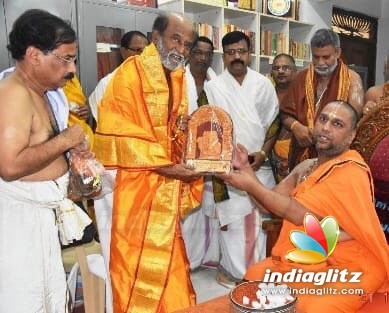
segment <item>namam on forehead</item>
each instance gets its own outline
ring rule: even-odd
[[[328,112],[328,116],[330,119],[334,119],[337,118],[339,110],[341,109],[341,106],[342,105],[334,103],[336,104],[332,105],[335,107],[332,107],[330,112]],[[322,113],[327,113],[325,112],[324,112]]]
[[[351,106],[344,102],[339,101],[335,101],[327,104],[323,109],[321,113],[321,115],[326,115],[331,120],[336,120],[343,121],[344,123],[345,119],[344,112],[347,111],[349,115],[350,121],[353,119],[353,115],[355,115]]]

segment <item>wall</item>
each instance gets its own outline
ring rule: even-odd
[[[300,0],[300,20],[314,25],[313,32],[321,28],[326,28],[331,25],[332,9],[332,5],[330,1],[306,0]]]
[[[8,51],[6,47],[7,45],[7,33],[5,25],[6,24],[4,12],[3,1],[0,0],[0,72],[4,69],[8,68],[10,66],[8,54]]]
[[[312,32],[320,28],[331,26],[332,5],[344,8],[349,9],[379,18],[378,23],[378,40],[377,45],[376,76],[376,84],[383,83],[383,78],[382,71],[384,62],[386,57],[389,52],[389,40],[387,40],[387,33],[384,32],[389,29],[389,0],[300,0],[300,20],[314,24]],[[0,0],[0,9],[3,3],[5,6],[5,12],[7,16],[7,28],[5,32],[9,31],[14,19],[26,9],[32,7],[45,9],[50,11],[72,21],[74,27],[76,23],[75,10],[75,0],[58,1],[50,0]],[[6,40],[3,29],[0,35],[0,67],[7,67],[9,63],[6,48]],[[3,17],[0,11],[0,24],[3,25]]]
[[[387,31],[389,30],[389,0],[300,0],[300,14],[301,20],[315,24],[314,30],[324,27],[330,27],[331,24],[332,8],[334,6],[354,11],[378,18],[377,58],[376,61],[376,84],[380,84],[383,83],[383,66],[386,56],[389,55],[389,43]]]
[[[388,38],[389,24],[389,1],[385,0],[382,0],[381,12],[381,16],[378,22],[379,23],[378,32],[377,52],[376,69],[376,84],[381,84],[384,82],[383,73],[383,69],[385,60],[389,55],[389,42]]]
[[[378,0],[332,0],[332,5],[338,7],[362,13],[373,17],[378,17],[378,19],[381,15],[381,2],[386,2],[387,0],[386,1]]]
[[[0,14],[0,25],[1,29],[0,40],[0,70],[6,68],[14,62],[10,59],[7,52],[6,47],[8,39],[8,35],[16,18],[20,16],[25,10],[34,8],[47,10],[53,14],[57,15],[64,19],[71,21],[73,28],[77,29],[76,25],[75,0],[57,1],[51,0],[0,0],[0,9],[3,10]],[[2,28],[5,23],[5,29]],[[5,12],[5,18],[3,15]]]

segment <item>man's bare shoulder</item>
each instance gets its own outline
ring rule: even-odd
[[[366,93],[366,101],[372,101],[376,102],[378,98],[382,96],[383,94],[383,86],[385,85],[376,85],[378,86],[373,86],[368,89]]]
[[[352,84],[356,82],[358,83],[362,83],[362,82],[361,78],[359,74],[353,70],[349,69],[350,73],[351,84]]]
[[[31,100],[32,102],[31,95],[29,89],[11,74],[11,75],[7,77],[0,81],[0,110],[3,112],[10,110],[28,109],[26,113],[30,110]]]

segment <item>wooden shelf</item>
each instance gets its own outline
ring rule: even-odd
[[[300,21],[274,16],[264,14],[260,11],[254,11],[245,9],[229,7],[225,6],[225,2],[222,0],[169,0],[165,1],[159,1],[159,8],[163,10],[177,11],[185,14],[196,23],[205,23],[219,28],[220,32],[219,47],[222,47],[221,43],[224,32],[224,25],[234,25],[241,29],[244,29],[255,33],[255,53],[250,53],[251,67],[261,72],[267,71],[274,58],[274,55],[264,55],[260,53],[261,49],[261,30],[271,31],[272,35],[281,33],[284,34],[281,38],[281,46],[278,50],[288,54],[291,50],[290,41],[300,44],[309,44],[312,29],[314,25]],[[223,69],[222,54],[222,50],[216,50],[213,65],[214,69],[217,73],[221,73]],[[296,59],[297,66],[302,67],[306,66],[311,60],[306,60]],[[274,39],[272,38],[271,49],[275,51],[274,44]],[[264,67],[261,69],[261,62]]]

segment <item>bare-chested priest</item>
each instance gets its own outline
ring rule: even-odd
[[[8,48],[16,63],[14,71],[8,72],[0,82],[0,278],[0,312],[11,312],[20,313],[41,312],[60,313],[67,312],[67,290],[58,234],[57,216],[54,212],[66,196],[68,164],[65,153],[70,149],[78,147],[85,137],[80,125],[75,125],[66,129],[67,117],[66,106],[61,106],[64,100],[60,91],[56,92],[51,91],[63,86],[75,74],[76,34],[70,25],[61,19],[45,11],[37,10],[28,10],[17,19],[10,34]]]

